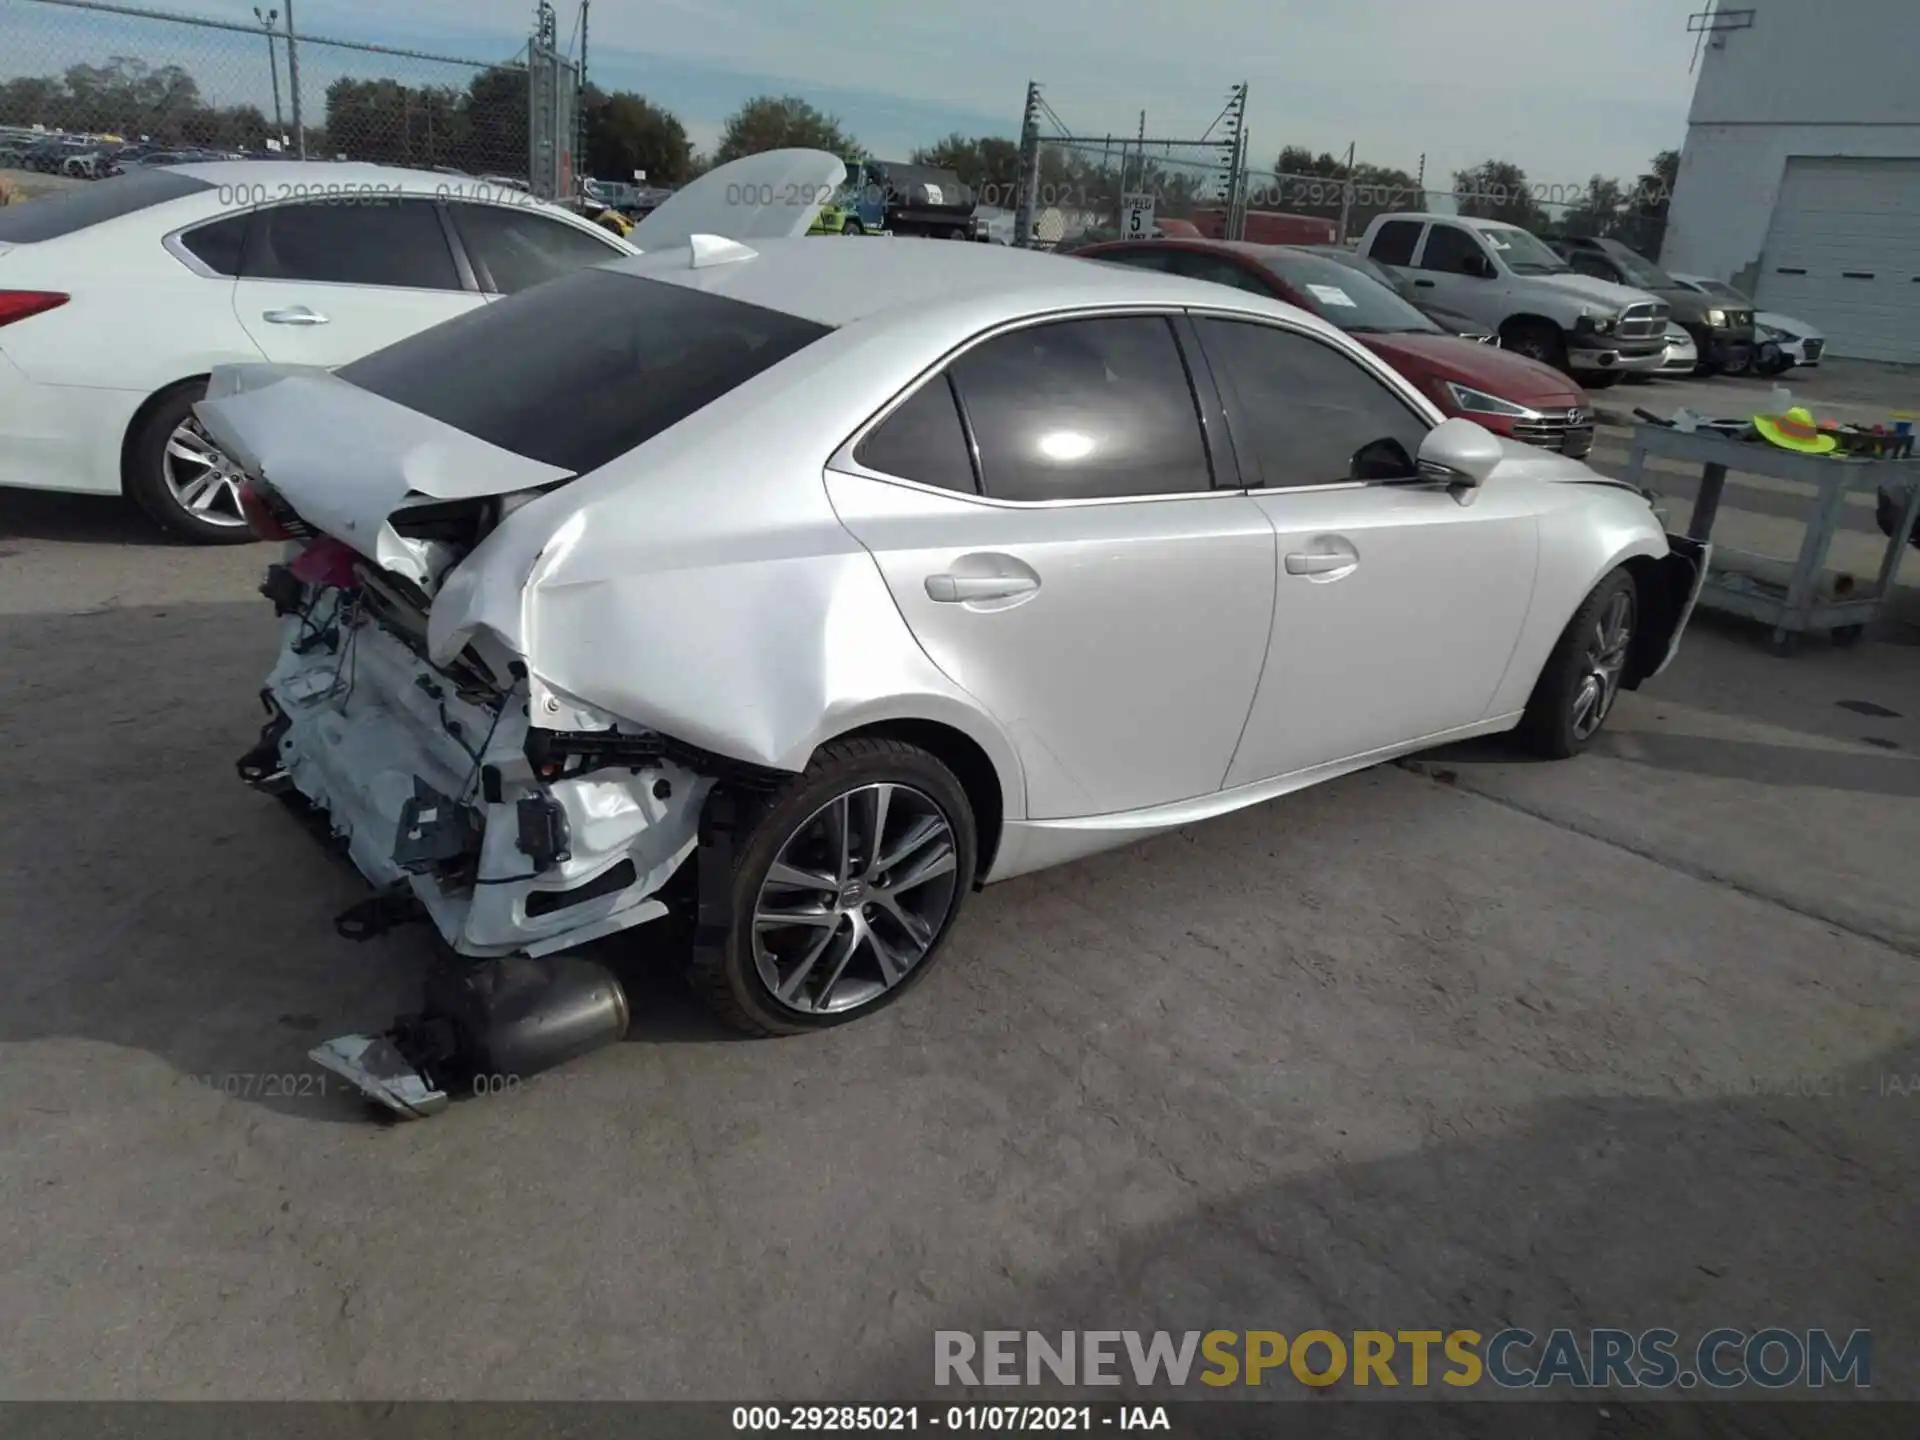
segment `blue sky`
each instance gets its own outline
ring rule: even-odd
[[[1519,162],[1537,183],[1577,185],[1596,172],[1632,178],[1656,150],[1680,144],[1692,83],[1686,18],[1696,0],[1452,0],[1444,6],[1409,0],[1121,0],[927,0],[903,5],[847,0],[602,0],[591,9],[591,74],[602,86],[635,89],[679,114],[699,146],[710,146],[728,112],[755,93],[800,93],[834,114],[872,151],[892,155],[950,132],[1016,134],[1027,79],[1040,79],[1053,110],[1078,133],[1131,133],[1144,108],[1151,133],[1197,136],[1214,118],[1234,81],[1249,82],[1251,154],[1264,163],[1287,142],[1341,152],[1353,141],[1360,159],[1413,170],[1424,151],[1429,181],[1490,156]],[[266,99],[265,40],[53,7],[34,0],[0,0],[0,31],[9,37],[0,71],[48,73],[75,61],[124,52],[188,64],[214,99]],[[531,24],[532,7],[517,0],[295,0],[300,31],[496,60],[513,53]],[[345,62],[414,83],[458,81],[450,68],[302,47],[311,94]],[[252,0],[173,0],[172,9],[250,23]],[[562,39],[575,32],[575,0],[559,0]]]

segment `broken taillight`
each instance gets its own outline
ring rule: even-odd
[[[285,524],[257,488],[250,483],[242,483],[239,493],[241,508],[250,530],[257,539],[268,541],[285,541],[297,538],[294,531]]]
[[[0,327],[54,309],[67,304],[71,298],[67,293],[17,290],[0,290]]]

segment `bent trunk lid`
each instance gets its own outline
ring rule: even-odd
[[[503,496],[542,489],[573,477],[574,472],[515,454],[426,415],[366,391],[319,367],[250,364],[216,368],[195,413],[214,441],[253,478],[282,496],[304,521],[431,595],[454,556],[432,541],[403,536],[390,521],[395,513],[413,506]]]
[[[805,237],[819,213],[845,179],[846,163],[827,151],[788,149],[753,154],[718,167],[676,192],[639,222],[626,240],[646,253],[687,245],[694,234],[710,234],[743,243],[759,240]]]

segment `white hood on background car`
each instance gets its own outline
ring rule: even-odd
[[[195,412],[213,440],[252,477],[264,481],[296,507],[301,518],[387,569],[432,590],[426,546],[399,535],[387,522],[393,512],[411,501],[472,499],[530,491],[571,477],[571,472],[503,450],[451,426],[359,388],[318,367],[254,364],[217,367]]]
[[[713,235],[740,242],[804,237],[820,211],[846,177],[845,163],[827,151],[788,148],[746,156],[713,169],[675,193],[638,223],[626,240],[646,253],[687,245],[695,234]]]
[[[1539,278],[1549,279],[1554,285],[1612,313],[1620,311],[1631,305],[1653,303],[1662,305],[1666,303],[1650,293],[1575,272],[1567,272]]]

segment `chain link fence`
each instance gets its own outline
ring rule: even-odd
[[[1151,198],[1155,225],[1180,221],[1211,235],[1210,221],[1223,229],[1229,199],[1230,167],[1207,154],[1213,147],[1081,139],[1044,138],[1039,143],[1032,192],[1034,211],[1034,239],[1043,245],[1067,247],[1120,237],[1129,196]]]
[[[89,0],[0,0],[0,169],[14,171],[16,187],[30,191],[36,174],[71,179],[95,178],[103,155],[125,165],[189,159],[281,156],[384,163],[506,179],[548,195],[570,195],[573,183],[573,101],[580,87],[579,67],[535,39],[506,57],[474,59],[400,49],[292,30],[290,0],[256,7],[257,25]]]

